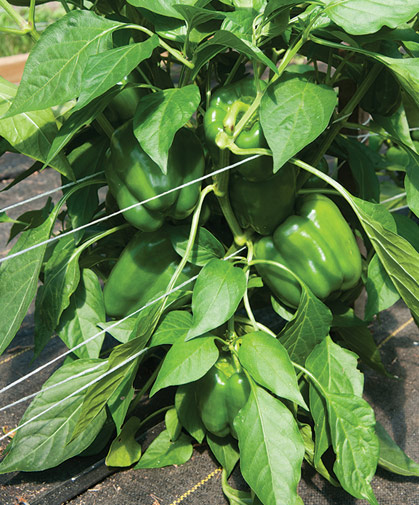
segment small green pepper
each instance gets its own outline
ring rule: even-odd
[[[122,317],[131,313],[144,305],[166,290],[169,283],[180,261],[180,257],[172,247],[170,236],[171,226],[167,225],[160,230],[149,233],[138,232],[131,240],[126,247],[112,270],[104,288],[104,298],[106,313],[113,317]],[[198,272],[198,268],[187,263],[178,280],[176,286],[189,279]],[[178,294],[174,293],[170,299],[175,299]]]
[[[275,231],[272,236],[264,237],[255,244],[255,259],[271,260],[282,264],[296,274],[311,290],[321,300],[327,299],[333,292],[348,290],[358,283],[361,273],[361,256],[354,236],[348,224],[333,201],[321,194],[307,194],[297,200],[297,213],[287,218]],[[276,297],[292,308],[299,305],[301,289],[297,280],[290,274],[272,265],[257,264],[256,269]]]
[[[240,409],[244,406],[249,396],[250,390],[250,385],[243,371],[239,370],[234,364],[231,355],[225,354],[220,357],[212,368],[200,379],[196,383],[195,392],[197,400],[198,408],[203,424],[208,431],[218,437],[224,437],[231,433],[237,439],[237,434],[234,428],[233,422]]]
[[[220,165],[220,150],[229,147],[224,145],[223,136],[227,139],[233,135],[238,122],[254,101],[257,93],[254,79],[247,78],[231,84],[216,91],[213,95],[209,106],[204,117],[204,129],[208,147],[211,155],[217,165]],[[268,148],[260,123],[258,113],[254,113],[235,141],[236,146],[243,149]],[[273,165],[271,156],[262,156],[237,167],[238,172],[247,179],[253,181],[266,179],[273,175]],[[233,155],[230,161],[233,163],[245,158],[242,156]],[[259,81],[261,88],[266,88],[266,82]]]
[[[105,172],[110,190],[121,209],[129,207],[140,202],[156,196],[202,176],[204,172],[204,159],[202,147],[194,133],[190,130],[183,128],[176,133],[173,143],[169,151],[167,175],[163,173],[159,167],[143,150],[134,135],[132,121],[128,121],[115,131],[112,136],[109,154],[105,167]],[[144,231],[154,231],[162,226],[167,216],[173,219],[183,219],[192,213],[199,198],[200,192],[200,182],[159,197],[151,201],[123,212],[125,219],[134,226]]]
[[[376,114],[384,116],[391,116],[397,111],[401,104],[402,100],[401,87],[398,81],[390,70],[384,67],[361,100],[360,104],[363,109],[371,114]],[[368,72],[369,68],[365,70]]]

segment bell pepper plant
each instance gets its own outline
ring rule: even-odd
[[[121,467],[152,468],[187,462],[195,444],[206,444],[223,469],[222,489],[232,505],[302,505],[297,489],[303,464],[311,465],[323,478],[358,499],[378,505],[371,483],[378,466],[405,476],[419,476],[419,465],[409,458],[376,421],[373,407],[363,398],[364,369],[388,376],[369,324],[400,299],[419,322],[419,163],[417,131],[419,123],[418,2],[414,0],[281,1],[271,0],[60,0],[67,13],[40,33],[37,29],[37,1],[0,1],[0,7],[10,16],[10,24],[0,30],[30,36],[36,43],[30,52],[19,87],[0,77],[0,155],[12,150],[33,159],[33,166],[4,189],[19,185],[36,171],[57,171],[61,176],[60,198],[21,214],[17,209],[0,209],[1,226],[9,227],[14,247],[0,261],[0,354],[12,345],[31,303],[35,302],[34,353],[37,358],[51,338],[58,334],[69,357],[51,374],[16,427],[0,463],[0,473],[46,470],[80,454],[97,454],[106,447],[108,464]],[[137,438],[150,422],[160,423],[164,417],[163,431],[143,454]],[[227,480],[234,468],[241,472],[251,491],[233,491]],[[141,402],[161,392],[152,415],[144,415]],[[28,5],[27,19],[13,5]]]

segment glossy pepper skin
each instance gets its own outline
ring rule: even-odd
[[[167,175],[163,173],[157,164],[144,152],[134,135],[132,121],[128,121],[113,132],[109,153],[105,166],[105,172],[109,187],[118,204],[119,208],[125,208],[165,192],[178,186],[202,176],[204,172],[204,159],[203,152],[200,142],[192,131],[184,128],[178,131],[169,152]],[[145,204],[128,210],[122,214],[129,223],[143,231],[155,231],[163,225],[166,217],[170,217],[174,219],[184,219],[192,212],[199,198],[200,190],[200,182],[160,197]]]
[[[208,431],[218,437],[224,437],[231,433],[236,439],[237,437],[233,423],[234,419],[240,410],[245,404],[249,396],[250,390],[250,385],[243,371],[237,370],[230,355],[226,354],[220,357],[212,368],[208,371],[204,377],[197,381],[195,390],[197,399],[198,408],[203,424]]]
[[[217,135],[223,132],[229,136],[234,134],[235,127],[254,100],[257,92],[254,79],[244,79],[217,90],[213,95],[209,106],[204,117],[204,131],[210,153],[216,164],[220,164],[220,147],[217,143]],[[257,113],[248,123],[235,140],[237,146],[244,149],[257,148],[266,148],[267,144],[260,123]],[[262,156],[236,168],[243,177],[253,181],[266,179],[273,175],[273,169],[272,158],[268,156]],[[229,161],[233,163],[243,159],[243,156],[232,155]],[[264,81],[259,81],[262,89],[267,85]]]
[[[278,262],[287,267],[299,277],[319,299],[327,299],[333,292],[348,290],[358,283],[361,273],[361,256],[351,229],[334,202],[322,194],[307,194],[298,199],[296,214],[289,217],[276,229],[272,236],[262,238],[255,245],[255,259],[265,259]],[[275,296],[290,307],[298,307],[301,290],[298,281],[290,274],[271,265],[257,264],[256,268]]]
[[[229,183],[230,200],[234,212],[240,224],[244,228],[251,228],[261,235],[270,235],[293,211],[296,195],[296,184],[298,169],[292,165],[286,164],[274,175],[268,179],[257,181],[250,181],[238,174],[232,174]]]
[[[366,111],[372,114],[378,114],[384,116],[391,116],[397,111],[401,104],[402,100],[401,87],[398,81],[390,70],[383,68],[360,102],[361,107]],[[368,72],[369,68],[365,71]]]
[[[137,232],[126,247],[112,270],[104,288],[104,299],[106,312],[109,316],[118,317],[126,316],[161,294],[165,291],[181,259],[179,255],[173,249],[170,238],[170,226],[166,225],[160,230],[149,233]],[[198,272],[197,267],[187,263],[178,279],[177,285],[189,279]],[[169,299],[174,300],[176,296],[175,292]]]

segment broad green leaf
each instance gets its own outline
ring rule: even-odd
[[[294,73],[291,77],[279,80],[269,87],[263,96],[260,107],[260,118],[263,131],[269,146],[273,152],[274,164],[274,172],[278,171],[289,159],[319,136],[327,126],[337,103],[336,92],[330,87],[313,83]]]
[[[154,333],[150,342],[150,347],[153,347],[161,345],[173,344],[176,342],[184,339],[190,328],[192,323],[192,317],[190,313],[186,311],[171,311],[164,317]]]
[[[66,102],[79,96],[83,88],[83,74],[91,56],[112,48],[112,32],[123,25],[122,23],[101,17],[88,10],[73,10],[47,28],[29,55],[15,100],[6,115],[10,116],[25,112],[43,109]]]
[[[381,424],[378,421],[375,426],[375,430],[379,440],[380,448],[378,464],[387,470],[396,474],[406,476],[419,476],[419,464],[408,457],[404,452],[392,439]]]
[[[71,434],[80,417],[86,390],[75,394],[73,393],[101,375],[106,368],[106,361],[85,359],[72,362],[59,368],[45,383],[42,390],[33,401],[26,411],[20,422],[21,426],[29,420],[34,419],[18,431],[13,439],[10,449],[0,465],[0,474],[15,471],[38,471],[51,468],[80,453],[90,445],[98,434],[106,419],[104,412],[88,425],[84,431],[74,440],[70,441]],[[61,385],[47,389],[63,381]]]
[[[126,418],[127,413],[135,394],[135,390],[133,384],[137,370],[134,367],[130,372],[122,381],[112,394],[107,403],[107,407],[111,415],[113,423],[116,428],[117,434],[119,434],[122,426]]]
[[[358,396],[339,393],[327,393],[327,411],[333,447],[336,457],[333,469],[342,487],[356,498],[365,499],[372,505],[378,505],[371,487],[370,483],[375,473],[379,456],[379,443],[375,431],[375,417],[372,409],[367,402]]]
[[[350,351],[344,349],[332,341],[330,337],[326,337],[323,341],[315,347],[306,360],[306,367],[316,378],[327,391],[333,393],[346,393],[361,396],[363,388],[363,377],[357,368],[357,356]],[[320,393],[314,386],[310,385],[310,410],[315,423],[314,427],[316,436],[315,441],[315,450],[314,463],[316,467],[320,464],[320,459],[329,446],[331,442],[327,425],[324,400]]]
[[[58,326],[61,315],[70,303],[70,297],[77,288],[80,278],[79,257],[84,248],[82,247],[76,248],[74,242],[74,237],[71,235],[59,240],[53,251],[44,268],[44,283],[38,290],[36,298],[35,311],[35,355],[39,355],[53,333]]]
[[[258,499],[253,500],[252,496],[250,492],[236,489],[232,487],[228,484],[228,476],[227,472],[223,469],[222,476],[222,489],[224,494],[228,500],[230,505],[257,505],[260,503]]]
[[[299,307],[293,319],[291,319],[281,331],[278,336],[279,341],[286,349],[292,361],[303,364],[307,356],[314,348],[319,343],[324,339],[329,332],[332,319],[332,315],[329,309],[305,287],[303,287]]]
[[[378,54],[374,56],[389,68],[395,75],[404,89],[409,93],[419,107],[419,58],[392,58]],[[416,4],[416,10],[418,8]]]
[[[299,390],[296,374],[288,354],[286,350],[278,340],[264,332],[260,331],[247,334],[243,336],[242,343],[239,349],[238,355],[241,364],[250,374],[254,380],[262,386],[268,389],[276,395],[294,402],[308,410],[308,408]]]
[[[212,233],[203,227],[199,227],[196,236],[188,261],[193,264],[200,266],[204,266],[212,259],[221,259],[225,253],[224,247]],[[185,254],[189,236],[190,226],[177,226],[170,229],[170,236],[173,247],[179,255],[183,257]]]
[[[136,316],[121,321],[113,321],[103,322],[97,323],[99,327],[105,330],[117,340],[122,343],[128,342],[136,325]]]
[[[219,463],[227,473],[227,475],[230,475],[238,461],[240,456],[236,439],[235,439],[230,435],[223,437],[218,437],[209,432],[207,432],[206,439],[209,447],[215,457]]]
[[[42,245],[4,262],[1,266],[0,271],[0,352],[1,355],[14,337],[19,328],[36,293],[38,285],[38,278],[47,245]],[[58,205],[45,221],[39,226],[22,233],[17,242],[12,249],[10,255],[25,250],[48,239],[57,215],[59,208]]]
[[[87,340],[100,332],[97,326],[98,323],[106,317],[102,291],[97,275],[91,270],[85,268],[82,272],[81,281],[76,290],[72,295],[70,299],[70,304],[61,316],[58,334],[68,348],[72,348],[77,345]],[[104,338],[104,334],[102,334],[73,352],[80,358],[98,358]]]
[[[368,266],[368,276],[366,286],[368,297],[367,303],[365,309],[365,320],[371,320],[374,315],[390,307],[400,299],[400,295],[392,283],[386,271],[382,265],[377,255],[374,255]]]
[[[322,0],[326,7],[325,11],[330,18],[338,25],[342,27],[346,32],[355,35],[362,35],[376,32],[384,26],[391,28],[395,28],[399,25],[413,18],[417,13],[419,8],[416,0],[391,0],[391,3],[387,0]]]
[[[0,119],[0,136],[5,138],[17,151],[39,161],[44,162],[48,161],[48,164],[71,179],[74,178],[71,167],[66,157],[62,154],[55,153],[53,157],[48,157],[49,152],[55,137],[58,133],[58,130],[53,113],[50,109],[27,113],[22,113],[11,118]],[[8,110],[12,101],[16,94],[17,87],[0,76],[0,117],[4,115]]]
[[[409,308],[414,314],[419,315],[419,254],[408,241],[404,239],[396,233],[387,229],[379,222],[372,217],[370,212],[370,206],[375,205],[353,197],[354,206],[353,207],[358,216],[364,229],[369,237],[380,260],[387,272],[394,285]]]
[[[166,411],[165,418],[165,424],[166,428],[169,433],[171,442],[175,441],[179,436],[181,432],[182,428],[177,412],[176,408],[174,407]]]
[[[379,125],[393,137],[394,137],[398,140],[398,144],[402,143],[412,149],[416,149],[410,135],[409,128],[409,122],[408,124],[406,113],[403,105],[401,105],[397,111],[390,116],[382,116],[374,113],[374,121]]]
[[[238,306],[246,290],[246,277],[242,269],[234,267],[230,262],[214,259],[207,263],[200,272],[194,286],[192,300],[193,322],[186,338],[191,339],[207,332],[219,326],[231,318]]]
[[[172,465],[180,465],[186,463],[191,457],[193,452],[193,448],[189,437],[182,433],[178,439],[174,442],[171,442],[169,432],[166,430],[159,434],[156,438],[150,445],[134,469],[147,468],[160,468]]]
[[[213,366],[218,357],[219,353],[214,337],[202,337],[186,342],[176,342],[167,353],[155,382],[150,392],[150,397],[154,395],[159,390],[169,386],[185,384],[199,379]]]
[[[145,96],[140,99],[134,117],[134,133],[141,146],[150,157],[161,169],[165,175],[170,167],[167,166],[169,149],[173,142],[174,137],[177,131],[186,124],[186,123],[196,111],[201,99],[199,89],[196,85],[192,84],[181,88],[175,88],[162,90]]]
[[[411,243],[415,250],[419,252],[419,224],[412,219],[404,215],[396,213],[394,216],[397,228],[397,233]]]
[[[76,106],[76,110],[84,107],[94,99],[107,91],[119,82],[144,60],[149,58],[154,50],[158,45],[159,41],[158,37],[154,34],[146,41],[112,49],[90,56],[88,63],[84,70],[83,77],[83,86]]]
[[[92,123],[98,115],[102,113],[106,107],[117,93],[117,90],[113,90],[94,100],[81,110],[73,112],[71,114],[64,122],[58,133],[53,140],[46,160],[44,164],[49,164],[51,159],[55,157],[71,140],[83,127]],[[102,142],[106,142],[106,138],[101,138]]]
[[[128,3],[136,7],[138,7],[152,10],[154,13],[166,16],[175,18],[182,19],[182,15],[179,13],[175,7],[175,5],[193,5],[197,4],[200,0],[153,0],[152,5],[151,5],[149,0],[128,0]]]
[[[105,462],[107,466],[116,467],[125,467],[130,466],[138,461],[141,456],[141,445],[135,440],[135,435],[139,428],[141,423],[140,419],[132,415],[127,421],[118,435],[113,441],[109,449]]]
[[[108,368],[105,372],[111,372],[90,386],[86,393],[83,403],[81,416],[77,424],[74,428],[72,439],[74,439],[87,428],[85,427],[105,410],[105,406],[115,392],[127,376],[134,376],[137,370],[142,357],[147,350],[144,347],[146,342],[144,338],[140,337],[125,344],[119,345],[113,349],[108,359]]]
[[[304,445],[295,420],[290,411],[278,400],[273,397],[263,389],[252,384],[252,390],[248,401],[235,418],[234,425],[238,434],[240,454],[240,466],[243,477],[265,505],[294,504],[297,498],[297,485],[300,479],[301,465],[305,453]]]
[[[194,70],[194,74],[210,59],[224,48],[231,48],[247,56],[251,60],[259,61],[268,67],[275,73],[277,73],[277,69],[274,63],[256,46],[247,40],[239,37],[233,33],[225,30],[218,30],[212,38],[200,45],[196,52],[195,57],[197,64],[196,68]]]
[[[355,326],[341,327],[333,328],[344,342],[346,347],[356,353],[364,363],[381,374],[392,377],[385,368],[382,362],[379,349],[378,349],[371,332],[365,323],[362,325],[356,324]]]
[[[187,430],[192,437],[196,439],[198,443],[202,443],[205,436],[205,430],[197,408],[197,403],[195,393],[195,383],[189,383],[179,386],[177,389],[175,397],[175,405],[178,415],[183,427]]]

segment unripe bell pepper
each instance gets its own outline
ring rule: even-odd
[[[363,109],[371,114],[378,114],[384,116],[391,116],[397,111],[401,104],[402,100],[401,87],[397,79],[389,69],[383,68],[375,80],[361,100],[360,104]],[[367,68],[365,73],[369,72],[369,68]]]
[[[289,216],[275,231],[272,236],[264,237],[255,244],[255,259],[271,260],[282,264],[296,274],[311,290],[321,300],[327,299],[332,293],[350,289],[358,283],[361,273],[361,256],[354,236],[348,224],[333,201],[321,194],[307,194],[298,199],[296,215]],[[291,274],[272,265],[264,264],[256,264],[257,270],[274,295],[290,307],[298,307],[301,290],[299,283]]]
[[[104,299],[106,312],[109,316],[118,317],[126,316],[141,307],[165,291],[181,259],[172,246],[170,238],[170,226],[166,225],[160,230],[149,233],[138,232],[131,240],[126,247],[112,270],[104,288]],[[198,272],[198,268],[188,262],[180,275],[176,285],[186,281]],[[180,294],[175,292],[169,300],[173,300]]]
[[[218,437],[224,437],[231,433],[236,439],[237,437],[233,423],[234,419],[240,410],[245,404],[249,396],[250,390],[250,385],[243,371],[238,369],[234,364],[231,355],[225,354],[220,357],[215,364],[206,374],[206,375],[196,382],[195,392],[197,400],[198,408],[203,424],[208,431]]]
[[[296,182],[298,169],[292,165],[286,164],[274,175],[268,179],[260,181],[250,181],[236,173],[231,176],[229,186],[231,204],[234,212],[240,224],[244,228],[251,228],[258,233],[262,235],[271,235],[281,222],[282,222],[292,213],[296,196]]]
[[[226,86],[216,91],[213,95],[209,106],[204,117],[204,131],[210,153],[216,164],[220,165],[220,149],[227,148],[220,140],[220,136],[225,134],[227,138],[233,136],[237,124],[255,99],[257,92],[254,79],[247,78]],[[258,114],[256,112],[236,138],[235,143],[237,147],[245,149],[268,148],[260,123]],[[238,167],[237,171],[249,180],[262,180],[273,176],[273,167],[272,156],[261,156]],[[233,155],[230,160],[233,163],[243,159],[243,156]],[[263,90],[267,84],[263,81],[258,82]]]
[[[204,172],[204,159],[203,152],[200,142],[192,131],[185,128],[180,129],[176,134],[172,145],[169,151],[167,174],[163,173],[159,167],[143,150],[134,135],[132,121],[128,121],[115,131],[112,137],[108,158],[105,165],[105,172],[110,190],[121,209],[125,208],[158,195],[202,176]],[[166,217],[176,219],[184,219],[192,212],[199,198],[200,192],[200,182],[162,196],[142,205],[123,212],[125,219],[134,226],[144,231],[153,231],[159,229],[163,224]]]

